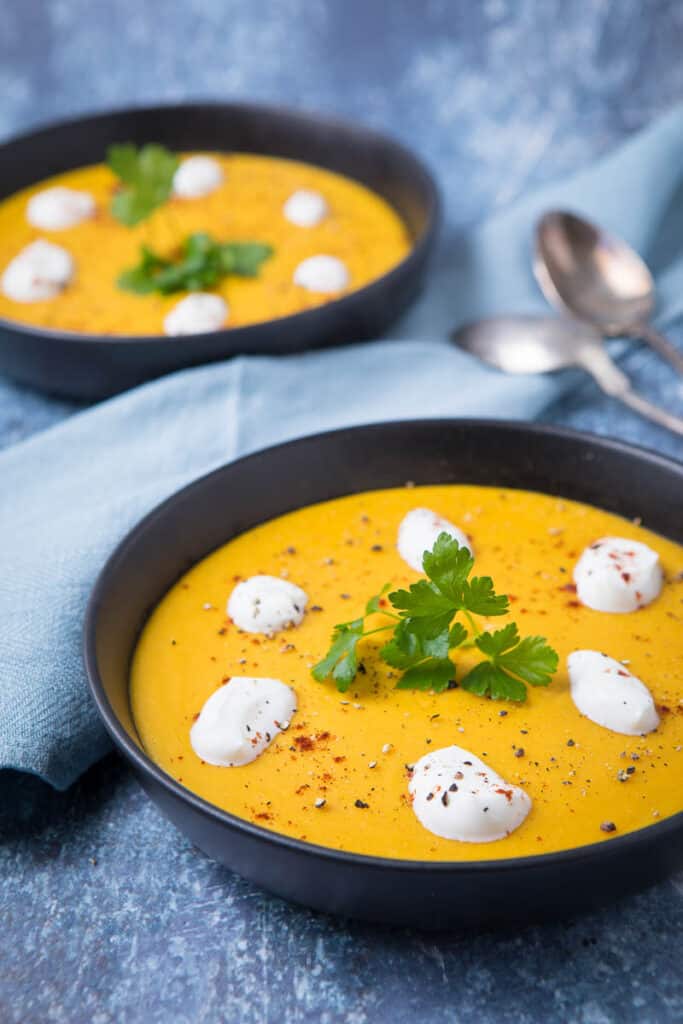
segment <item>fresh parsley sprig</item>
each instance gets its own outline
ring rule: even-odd
[[[558,665],[558,655],[541,636],[521,637],[514,622],[494,632],[482,631],[473,616],[496,617],[509,613],[508,597],[496,593],[491,577],[470,577],[475,563],[470,551],[443,532],[430,552],[424,552],[423,567],[427,578],[387,595],[393,611],[386,610],[383,597],[390,589],[390,584],[369,601],[363,617],[336,626],[328,653],[312,670],[313,677],[320,682],[332,677],[340,691],[345,692],[353,681],[359,668],[358,644],[364,637],[389,629],[393,630],[392,636],[379,652],[383,662],[402,671],[396,688],[443,692],[454,682],[456,670],[449,652],[464,646],[476,647],[485,658],[459,681],[462,688],[476,695],[521,702],[527,698],[526,686],[548,686]],[[393,622],[371,629],[365,629],[365,618],[378,613],[391,617]],[[460,621],[454,621],[461,613],[470,629]]]
[[[355,620],[335,625],[328,654],[312,669],[313,678],[322,683],[330,677],[335,681],[340,692],[346,692],[356,675],[359,667],[357,648],[358,642],[364,637],[390,627],[388,626],[370,630],[365,630],[365,618],[379,612],[397,618],[399,617],[384,611],[380,604],[391,585],[387,584],[378,594],[373,596],[366,604],[365,615]]]
[[[138,148],[132,143],[113,144],[108,148],[106,163],[119,179],[121,186],[112,199],[110,208],[114,217],[127,226],[133,226],[145,219],[158,207],[167,201],[172,192],[174,175],[179,163],[178,157],[162,145],[151,143]]]
[[[185,239],[175,260],[163,257],[147,246],[142,245],[139,264],[119,275],[118,284],[121,289],[140,294],[160,293],[169,294],[179,291],[197,291],[212,287],[229,274],[250,277],[257,275],[261,265],[273,252],[272,247],[266,244],[253,242],[215,242],[208,233],[201,232],[190,235]]]

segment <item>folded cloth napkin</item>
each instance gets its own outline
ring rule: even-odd
[[[676,111],[598,165],[513,206],[444,250],[428,290],[401,324],[397,337],[433,340],[392,340],[287,358],[237,358],[227,363],[181,372],[103,403],[0,453],[0,766],[33,772],[61,790],[110,748],[87,693],[81,659],[82,618],[89,591],[106,556],[131,526],[156,503],[192,479],[237,456],[275,442],[319,430],[359,423],[403,418],[471,415],[533,419],[573,381],[572,376],[509,378],[486,369],[442,340],[453,325],[469,317],[510,310],[527,311],[544,308],[529,272],[531,226],[542,209],[557,205],[587,212],[654,257],[663,299],[661,320],[678,313],[683,294],[683,265],[672,240],[682,237],[683,204],[675,196],[683,165],[683,112]]]

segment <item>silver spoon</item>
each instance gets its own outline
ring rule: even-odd
[[[683,353],[648,323],[655,307],[655,285],[649,270],[639,255],[622,240],[601,230],[583,218],[565,211],[549,211],[537,223],[535,237],[534,273],[541,288],[549,302],[564,312],[596,326],[604,334],[610,336],[625,336],[642,339],[683,374]]]
[[[461,348],[492,366],[509,373],[520,374],[540,373],[571,367],[579,367],[590,373],[604,392],[622,402],[635,412],[683,436],[683,419],[661,409],[632,390],[629,379],[613,362],[604,345],[601,335],[596,328],[570,320],[547,316],[502,316],[484,319],[462,326],[453,333],[452,340]]]

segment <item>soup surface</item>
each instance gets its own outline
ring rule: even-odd
[[[302,509],[255,528],[218,549],[187,573],[160,602],[143,631],[132,665],[131,706],[141,740],[150,757],[184,786],[231,813],[270,829],[326,846],[387,858],[475,860],[547,853],[611,838],[599,827],[607,818],[621,835],[683,810],[683,548],[631,522],[585,505],[532,492],[450,485],[369,492]],[[524,634],[543,634],[560,654],[560,667],[549,688],[529,688],[525,704],[487,700],[456,688],[437,695],[394,689],[392,670],[377,657],[378,637],[362,640],[365,671],[345,694],[311,679],[310,669],[327,650],[333,625],[361,614],[366,600],[387,582],[403,586],[420,578],[398,556],[395,537],[403,515],[425,505],[466,529],[474,545],[476,575],[492,575],[498,591],[510,594],[511,614]],[[505,839],[485,844],[443,840],[420,826],[409,801],[406,765],[435,749],[455,744],[473,752],[506,780],[524,788],[534,803],[524,823]],[[233,675],[276,677],[296,690],[298,709],[289,727],[252,764],[223,769],[201,762],[190,745],[190,727],[209,695]],[[645,541],[659,553],[667,582],[654,603],[632,614],[605,614],[580,606],[569,586],[576,557],[597,538],[609,534]],[[649,687],[661,716],[658,729],[642,738],[617,734],[579,715],[569,691],[565,657],[579,648],[594,648],[622,661]],[[226,600],[237,581],[258,573],[284,576],[307,591],[310,601],[302,625],[269,638],[239,632],[225,615]],[[472,651],[454,652],[458,679],[473,662]]]
[[[219,241],[256,241],[269,244],[275,249],[254,278],[228,276],[210,290],[227,300],[230,312],[226,327],[238,327],[303,311],[339,296],[309,291],[293,282],[295,267],[312,255],[324,253],[344,261],[351,281],[345,292],[356,290],[389,271],[409,252],[410,240],[405,224],[389,204],[367,188],[343,176],[304,163],[250,154],[211,154],[223,168],[224,182],[206,197],[191,199],[172,198],[133,228],[118,222],[108,210],[118,180],[107,166],[95,165],[73,170],[37,184],[0,202],[0,273],[25,245],[43,238],[68,250],[76,264],[75,278],[53,299],[18,303],[0,292],[0,317],[42,327],[108,335],[162,335],[165,316],[186,293],[137,295],[118,288],[118,275],[139,263],[141,244],[163,255],[171,255],[185,237],[196,232],[208,232]],[[26,218],[26,205],[33,194],[56,185],[89,192],[97,203],[95,216],[67,229],[51,231],[34,228]],[[295,191],[305,189],[322,194],[330,212],[314,227],[297,227],[283,216],[283,205]]]

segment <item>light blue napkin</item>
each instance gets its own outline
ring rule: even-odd
[[[395,337],[432,340],[386,341],[288,358],[246,358],[175,374],[83,412],[0,455],[0,766],[32,772],[63,789],[110,747],[88,697],[81,660],[81,627],[87,596],[105,557],[131,526],[156,503],[192,479],[241,454],[305,433],[358,423],[404,418],[472,415],[532,419],[573,382],[573,376],[507,378],[478,364],[443,341],[453,325],[470,317],[504,311],[544,309],[528,268],[532,223],[545,208],[558,205],[585,212],[621,233],[655,261],[662,298],[661,321],[679,314],[683,300],[683,262],[674,243],[683,237],[683,205],[675,196],[683,168],[683,112],[674,112],[593,168],[518,203],[443,250],[429,287],[399,327]]]

